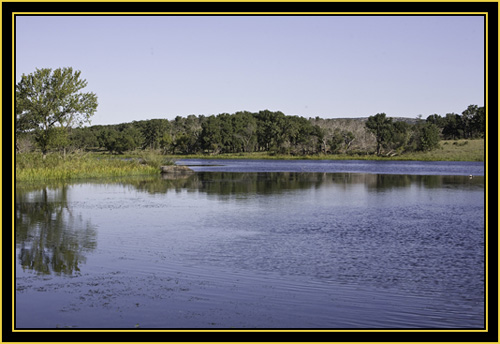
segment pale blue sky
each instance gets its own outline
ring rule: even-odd
[[[228,113],[244,110],[255,112],[266,109],[307,117],[366,117],[383,111],[389,116],[417,117],[420,113],[424,118],[432,114],[461,113],[469,104],[484,105],[484,17],[476,16],[16,16],[16,83],[22,74],[32,73],[36,68],[72,67],[82,71],[82,77],[89,81],[86,90],[97,93],[100,104],[91,124],[113,124],[153,118],[173,119],[177,116]]]

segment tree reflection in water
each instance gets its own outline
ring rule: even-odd
[[[16,188],[15,235],[19,261],[23,269],[32,270],[39,274],[72,275],[80,271],[80,265],[86,261],[85,253],[94,250],[97,244],[95,228],[79,214],[74,214],[68,204],[67,196],[69,186],[64,185],[53,188],[46,186],[36,189],[29,190]]]
[[[387,174],[341,173],[306,172],[265,172],[261,173],[241,172],[197,172],[196,174],[178,178],[169,178],[165,175],[161,178],[154,178],[122,181],[122,185],[129,185],[137,190],[153,194],[184,190],[201,192],[222,197],[232,195],[253,193],[273,195],[287,191],[323,187],[329,185],[339,187],[347,187],[355,185],[364,185],[367,191],[374,192],[403,188],[414,186],[425,188],[439,188],[444,187],[448,188],[468,186],[484,188],[484,176],[479,176],[471,180],[468,176],[452,175],[409,175]]]
[[[448,176],[434,175],[430,176],[345,173],[316,173],[282,172],[257,173],[213,172],[197,172],[196,174],[177,178],[156,177],[128,178],[113,180],[106,180],[106,183],[117,183],[141,192],[156,194],[171,192],[199,192],[222,199],[251,194],[271,195],[298,190],[331,186],[346,188],[356,185],[363,185],[368,192],[377,192],[413,186],[427,188],[475,186],[484,187],[484,176],[471,179],[466,176]],[[16,246],[20,263],[23,269],[32,270],[40,274],[58,274],[71,275],[79,271],[80,265],[86,261],[86,254],[96,248],[97,244],[96,230],[89,221],[74,213],[68,199],[69,184],[53,186],[45,186],[34,189],[16,188]]]

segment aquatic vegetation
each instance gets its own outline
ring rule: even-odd
[[[140,163],[146,165],[157,168],[158,169],[162,166],[169,165],[173,165],[175,164],[175,160],[167,157],[154,151],[142,151],[137,155],[132,155],[132,158],[134,158],[138,159]]]
[[[67,180],[88,178],[125,176],[159,174],[158,166],[146,163],[142,163],[137,159],[121,159],[116,157],[106,156],[99,156],[88,154],[75,154],[64,156],[56,153],[47,155],[44,160],[40,154],[34,153],[16,154],[16,165],[15,178],[16,182],[29,182],[55,180]]]

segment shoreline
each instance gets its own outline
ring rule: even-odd
[[[169,154],[164,156],[173,160],[192,159],[218,159],[222,160],[227,159],[272,160],[364,160],[387,161],[460,161],[485,162],[485,142],[482,138],[481,140],[444,140],[440,142],[440,147],[432,151],[422,152],[402,153],[401,155],[387,156],[378,156],[370,152],[359,153],[329,154],[305,155],[297,155],[275,154],[268,152],[236,153],[225,153],[216,155],[200,154],[188,154],[184,155],[176,154]]]
[[[173,162],[186,159],[226,160],[230,159],[249,160],[314,160],[337,161],[361,160],[372,161],[407,161],[478,162],[485,163],[485,140],[459,140],[457,141],[442,141],[438,149],[426,152],[416,152],[393,156],[378,156],[369,153],[357,154],[353,153],[349,154],[292,155],[276,154],[267,152],[247,153],[229,153],[214,155],[199,154],[179,155],[164,155],[154,151],[150,152],[138,151],[123,155],[111,155],[97,152],[89,153],[75,153],[62,158],[59,153],[52,153],[44,161],[39,153],[24,153],[16,154],[16,165],[15,182],[51,180],[67,180],[83,178],[93,178],[134,175],[152,174],[160,174],[160,166],[169,164],[165,161]]]
[[[272,155],[256,155],[252,156],[233,154],[227,153],[229,154],[211,155],[166,155],[166,157],[175,160],[193,159],[216,160],[233,160],[231,159],[240,160],[303,160],[346,161],[357,161],[361,160],[372,161],[432,161],[439,162],[437,161],[448,162],[484,162],[484,159],[477,160],[471,159],[452,159],[454,158],[446,159],[432,158],[426,159],[402,156],[386,157],[378,157],[373,155],[365,156],[345,156],[347,157],[339,156],[314,156],[308,155],[302,156]]]

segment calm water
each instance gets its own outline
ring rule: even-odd
[[[184,162],[195,166],[195,175],[175,180],[156,177],[93,181],[35,188],[16,187],[16,328],[342,328],[484,328],[485,265],[484,172],[481,163],[417,163],[270,161],[191,161]],[[354,173],[345,171],[350,165]]]
[[[313,172],[336,173],[354,173],[387,174],[430,175],[439,175],[484,176],[484,164],[480,162],[443,162],[439,161],[435,162],[431,162],[381,161],[353,160],[330,161],[326,160],[248,160],[228,159],[230,160],[184,159],[177,163],[188,165],[197,171],[220,171],[243,172]]]

